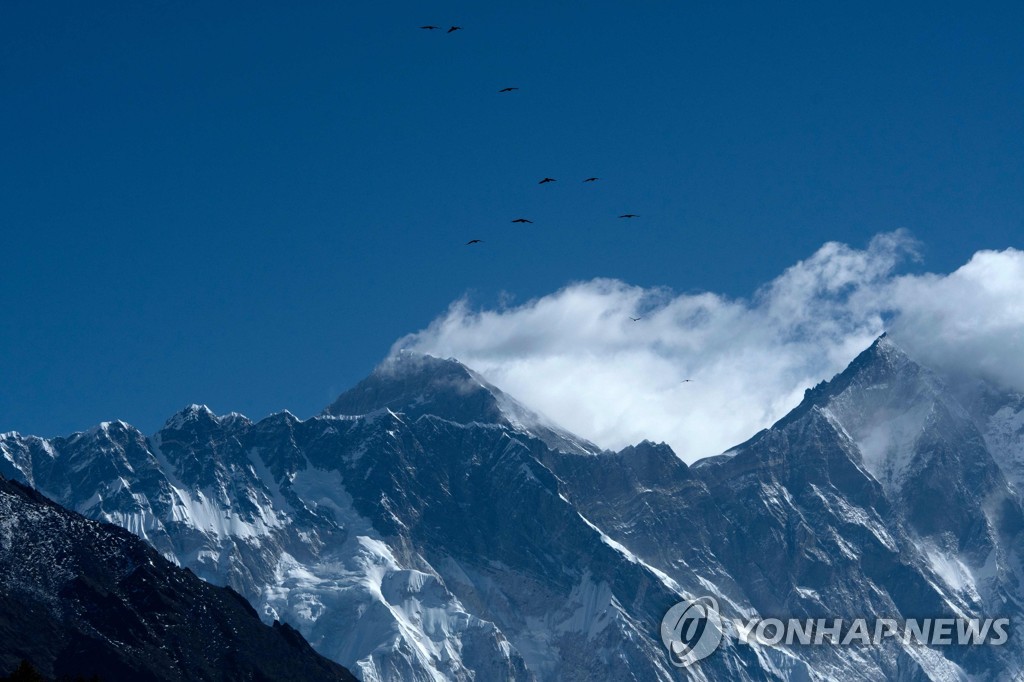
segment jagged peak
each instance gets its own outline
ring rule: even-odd
[[[303,421],[288,409],[284,409],[270,414],[259,421],[264,422],[268,421],[275,422],[280,421],[291,422],[293,423]],[[228,417],[240,418],[248,419],[245,417],[237,413],[232,413]]]
[[[112,430],[129,430],[134,428],[122,420],[118,419],[111,421],[104,421],[88,430],[86,433],[106,433]]]
[[[83,431],[76,432],[67,438],[67,442],[73,442],[80,439],[110,438],[112,433],[123,432],[131,432],[141,435],[141,432],[133,426],[122,420],[119,419],[110,421],[103,421]]]
[[[883,358],[893,361],[905,362],[912,361],[907,353],[887,332],[883,332],[861,355],[868,353],[872,354],[876,358]]]
[[[804,395],[800,404],[776,423],[772,428],[784,426],[809,412],[812,408],[826,406],[830,399],[846,390],[852,383],[867,372],[882,373],[892,373],[910,368],[917,372],[923,370],[887,333],[883,333],[867,348],[857,355],[845,369],[828,380],[823,380],[813,387],[805,389]]]
[[[191,424],[214,424],[219,426],[240,421],[247,423],[252,423],[246,416],[236,412],[232,412],[225,415],[217,416],[207,405],[194,403],[188,405],[170,417],[165,423],[161,431],[167,430],[172,431],[180,430]]]
[[[188,405],[171,416],[165,423],[161,430],[180,430],[190,423],[198,423],[204,421],[216,421],[216,415],[207,406],[193,403]]]
[[[179,415],[187,417],[194,416],[207,416],[211,418],[216,418],[215,414],[207,405],[203,404],[191,403],[177,412],[175,416],[179,416]]]
[[[644,439],[635,444],[626,446],[617,452],[617,454],[626,454],[639,451],[665,451],[674,452],[671,447],[665,441],[656,442],[648,439]]]
[[[885,414],[888,421],[896,414],[938,402],[956,413],[964,411],[947,394],[944,380],[931,370],[913,360],[890,335],[882,334],[867,348],[857,355],[843,371],[805,391],[801,403],[771,426],[721,455],[692,465],[699,470],[709,470],[748,450],[752,445],[796,424],[808,425],[820,420],[827,423],[843,438],[856,440],[857,425],[873,421],[872,415]]]
[[[633,445],[629,445],[614,453],[607,453],[627,460],[634,459],[641,459],[653,457],[672,459],[677,459],[684,467],[688,467],[678,456],[671,446],[665,442],[655,442],[648,439],[645,439]]]

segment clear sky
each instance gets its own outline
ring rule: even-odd
[[[0,11],[0,429],[55,436],[119,417],[150,431],[191,401],[256,417],[284,408],[308,417],[372,369],[397,338],[423,328],[464,294],[483,307],[544,296],[574,281],[608,276],[638,286],[746,297],[831,239],[864,249],[873,235],[905,227],[923,243],[921,269],[950,273],[980,249],[1020,248],[1024,237],[1024,3],[901,3],[479,2],[46,2],[6,0]],[[463,27],[455,33],[420,30],[426,24]]]

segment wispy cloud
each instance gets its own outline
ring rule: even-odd
[[[500,387],[567,428],[609,449],[646,439],[667,441],[686,460],[717,454],[773,422],[798,403],[805,388],[834,375],[885,329],[919,360],[948,370],[982,373],[1024,390],[1024,295],[1024,251],[980,252],[951,275],[897,275],[900,264],[916,256],[915,242],[905,231],[877,235],[863,251],[838,243],[827,243],[807,259],[795,264],[748,299],[735,299],[713,293],[678,294],[666,289],[647,289],[608,279],[580,282],[520,306],[476,311],[460,299],[426,329],[400,340],[396,346],[459,359]]]

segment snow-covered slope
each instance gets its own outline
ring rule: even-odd
[[[671,584],[612,545],[560,496],[557,481],[533,454],[566,437],[492,387],[474,383],[499,406],[495,411],[449,415],[467,419],[461,423],[430,414],[414,415],[415,398],[401,414],[371,402],[363,415],[324,416],[302,421],[285,412],[254,423],[236,415],[217,417],[204,407],[188,406],[150,438],[116,421],[68,438],[46,441],[9,434],[0,439],[0,466],[83,513],[123,525],[149,540],[166,555],[214,583],[231,585],[252,600],[266,617],[295,625],[322,654],[346,663],[365,680],[525,679],[544,678],[633,670],[647,679],[669,679],[672,673],[655,636],[660,615],[678,598]],[[466,387],[450,381],[452,375],[475,378],[456,363],[423,359],[440,372],[436,382],[422,377],[425,392],[441,403],[455,404]],[[581,456],[591,456],[580,438],[568,446]]]
[[[321,459],[314,465],[294,440],[305,436],[314,450],[324,447],[329,459],[358,461],[361,433],[370,441],[389,440],[389,414],[365,420],[323,419],[304,425],[286,412],[255,425],[239,416],[217,417],[204,407],[191,405],[173,417],[150,439],[122,423],[112,423],[53,443],[7,435],[0,442],[0,450],[8,464],[19,461],[25,479],[80,513],[122,525],[150,541],[168,557],[213,583],[230,585],[250,599],[268,620],[279,619],[297,626],[318,650],[336,660],[346,660],[362,679],[469,679],[462,648],[476,670],[495,674],[495,679],[524,666],[491,624],[472,616],[443,588],[425,562],[408,553],[396,557],[370,520],[357,511],[334,462]]]
[[[861,616],[1020,615],[1021,504],[1011,463],[1021,462],[1020,405],[1004,395],[978,408],[883,337],[833,380],[808,391],[803,403],[777,424],[721,456],[687,466],[667,447],[646,442],[613,454],[558,428],[456,362],[402,352],[315,417],[304,421],[284,412],[256,422],[190,405],[150,438],[117,421],[68,438],[46,440],[14,434],[0,436],[0,472],[23,479],[84,514],[123,525],[212,583],[232,585],[255,603],[265,618],[291,622],[322,652],[370,680],[646,680],[686,678],[669,664],[657,628],[668,607],[685,596],[717,595],[726,615]],[[1020,662],[1022,647],[922,649],[893,641],[876,649],[748,645],[727,637],[721,650],[685,673],[695,679],[997,679]]]
[[[686,587],[703,582],[732,613],[808,617],[1003,616],[1021,618],[1021,501],[1009,486],[970,415],[940,378],[912,361],[889,338],[882,337],[833,380],[808,390],[803,403],[772,427],[722,455],[685,467],[666,447],[646,444],[590,460],[552,456],[550,465],[571,490],[570,498],[610,535]],[[856,652],[841,648],[791,647],[790,651],[818,679],[1000,679],[1021,668],[1021,645],[922,650],[892,643]]]
[[[22,660],[29,660],[50,678],[83,679],[97,675],[110,682],[210,680],[237,680],[355,682],[348,671],[316,654],[290,627],[275,622],[271,628],[262,623],[251,607],[233,591],[212,586],[170,564],[143,541],[119,527],[92,521],[61,507],[32,490],[0,476],[0,675],[10,672]]]
[[[383,409],[394,409],[414,420],[421,416],[429,415],[462,424],[478,423],[504,426],[518,433],[539,439],[555,450],[584,454],[595,454],[601,450],[592,443],[562,429],[489,383],[474,371],[452,358],[446,360],[408,351],[400,351],[378,366],[370,376],[342,395],[324,411],[328,415],[362,415]]]

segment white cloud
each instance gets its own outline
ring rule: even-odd
[[[916,360],[951,372],[983,376],[1018,391],[1024,391],[1024,251],[1009,249],[1002,251],[979,251],[967,263],[949,275],[906,276],[895,278],[885,292],[898,315],[891,325],[894,336]]]
[[[837,373],[888,326],[894,338],[925,363],[998,377],[1011,385],[1024,389],[1024,302],[1024,251],[981,252],[951,275],[896,275],[896,267],[916,253],[914,241],[903,231],[876,236],[865,250],[828,242],[811,257],[792,266],[749,299],[735,299],[711,293],[677,294],[665,289],[645,289],[607,278],[581,282],[517,307],[474,311],[463,299],[426,328],[399,341],[396,346],[459,359],[503,389],[561,425],[610,449],[645,439],[666,441],[687,461],[721,452],[770,424],[798,403],[805,388]]]

